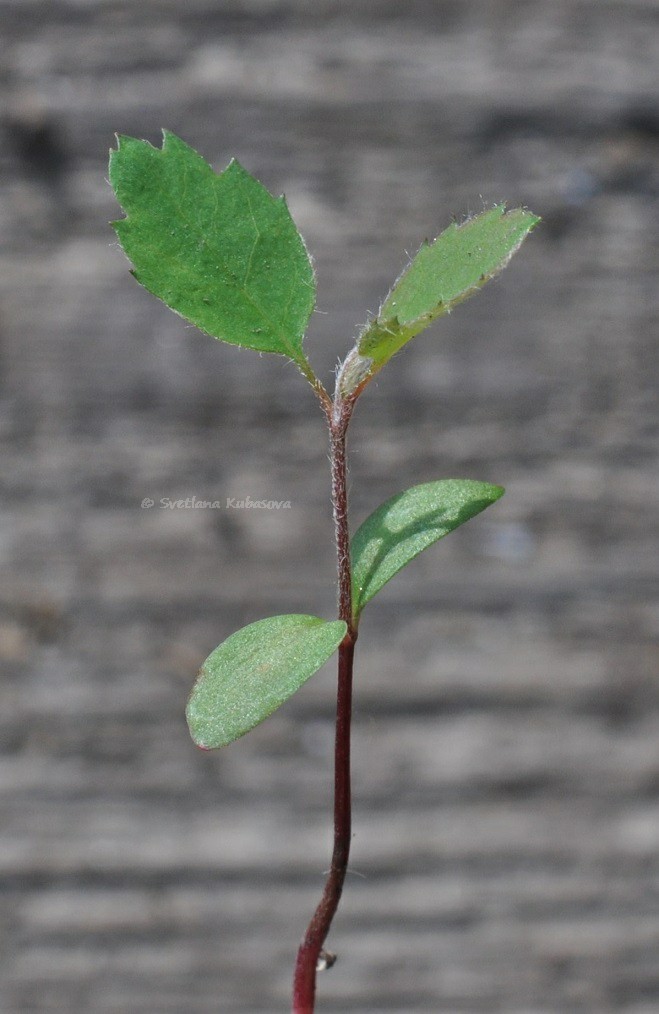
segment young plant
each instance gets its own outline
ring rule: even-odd
[[[350,739],[353,660],[361,611],[388,581],[421,552],[496,501],[504,492],[500,486],[469,480],[442,480],[425,483],[395,494],[372,513],[349,539],[345,438],[356,401],[369,382],[407,342],[498,274],[540,219],[527,211],[496,206],[459,224],[452,224],[432,243],[425,242],[390,291],[376,316],[367,322],[337,372],[334,394],[330,396],[310,365],[303,348],[303,338],[315,301],[315,280],[311,261],[282,196],[276,199],[234,160],[218,176],[199,154],[172,133],[165,131],[161,150],[139,140],[122,136],[110,156],[110,181],[127,217],[113,224],[137,281],[181,316],[211,336],[242,347],[286,356],[311,384],[325,416],[329,433],[332,499],[338,567],[338,618],[334,621],[303,614],[275,616],[249,624],[219,645],[202,665],[185,712],[193,741],[205,751],[227,745],[266,719],[339,650],[335,745],[334,841],[331,864],[322,897],[300,944],[294,973],[293,1013],[310,1014],[314,1009],[317,970],[334,962],[323,947],[340,899],[347,868],[351,835]]]

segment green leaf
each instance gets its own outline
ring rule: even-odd
[[[503,269],[529,232],[539,221],[538,217],[522,209],[506,210],[503,204],[459,224],[452,224],[431,244],[425,243],[389,293],[376,318],[367,324],[357,342],[357,358],[353,355],[349,367],[350,375],[358,380],[347,378],[342,385],[343,394],[349,393],[367,377],[376,372],[413,337],[429,326],[433,321],[474,293]]]
[[[471,480],[442,480],[415,486],[389,499],[367,518],[354,535],[351,545],[353,612],[356,618],[367,602],[399,571],[423,550],[480,512],[500,498],[504,492],[502,487]]]
[[[164,130],[162,149],[129,137],[118,137],[118,148],[110,153],[110,181],[127,217],[113,224],[123,249],[134,266],[136,280],[176,312],[212,336],[243,347],[286,355],[306,372],[310,371],[302,349],[302,338],[315,301],[315,283],[313,269],[303,241],[292,220],[283,196],[276,199],[235,160],[218,176],[195,150],[171,133]]]
[[[270,715],[328,660],[341,643],[347,628],[343,621],[327,621],[309,615],[280,615],[254,622],[233,634],[213,651],[201,668],[187,705],[186,715],[191,735],[195,743],[203,749],[213,749],[228,744],[246,733]]]

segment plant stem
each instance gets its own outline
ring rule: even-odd
[[[337,555],[339,618],[346,621],[348,630],[339,648],[335,744],[334,797],[334,838],[331,865],[322,896],[299,948],[295,970],[292,1014],[314,1014],[316,973],[323,946],[339,903],[347,870],[351,838],[350,729],[351,725],[353,661],[357,630],[352,617],[351,577],[348,515],[346,452],[346,433],[354,402],[342,400],[338,392],[332,411],[327,411],[330,434],[332,493]]]

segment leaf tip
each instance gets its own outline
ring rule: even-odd
[[[161,128],[162,140],[160,151],[165,154],[169,154],[177,149],[181,150],[192,151],[198,154],[194,149],[180,138],[173,132],[166,128]]]
[[[123,134],[115,133],[115,137],[117,145],[116,152],[124,152],[129,148],[141,149],[145,147],[154,147],[148,141]]]
[[[115,140],[115,147],[111,146],[109,150],[109,164],[110,182],[113,186],[113,172],[115,160],[120,156],[124,154],[125,150],[133,139],[126,135],[115,132],[114,136]]]
[[[122,240],[122,236],[123,226],[127,223],[127,218],[115,220],[109,222],[109,224],[115,234],[119,247],[123,250]]]
[[[115,132],[114,135],[116,146],[116,148],[110,148],[110,153],[115,153],[119,151],[123,145],[130,141],[131,139],[128,135],[124,135],[117,132]]]
[[[239,160],[233,155],[226,167],[221,174],[231,173],[237,176],[249,176],[254,179],[248,172]]]

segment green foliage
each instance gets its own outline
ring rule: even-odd
[[[326,662],[338,647],[346,632],[346,624],[341,621],[328,622],[313,616],[301,615],[281,615],[255,622],[234,633],[214,650],[202,666],[188,702],[186,714],[190,732],[195,743],[203,749],[213,749],[228,744],[248,732],[271,714]]]
[[[452,224],[431,244],[425,243],[387,296],[377,316],[365,327],[349,360],[342,382],[343,394],[350,394],[362,381],[375,373],[412,338],[475,292],[504,268],[523,240],[539,221],[538,217],[521,209],[506,211],[502,204],[460,224]]]
[[[110,181],[127,217],[113,224],[124,251],[133,264],[135,279],[180,315],[214,337],[243,347],[285,355],[295,362],[307,376],[311,373],[301,344],[315,300],[315,280],[309,256],[282,197],[276,199],[234,160],[218,176],[197,152],[166,130],[161,150],[131,137],[118,137],[118,148],[110,155]]]
[[[415,486],[389,499],[367,518],[354,535],[351,545],[353,601],[353,612],[356,618],[367,602],[399,571],[423,550],[483,510],[502,496],[504,492],[502,487],[470,480],[443,480]]]
[[[371,378],[408,341],[499,273],[540,219],[521,208],[506,213],[503,204],[446,230],[432,243],[425,243],[391,290],[375,319],[369,322],[339,369],[333,401],[309,365],[301,343],[315,302],[315,280],[309,256],[282,197],[275,199],[234,160],[219,175],[185,142],[165,130],[161,149],[122,135],[110,157],[110,181],[127,216],[113,225],[138,281],[180,315],[217,339],[262,352],[281,354],[293,361],[313,386],[329,427],[333,509],[337,550],[339,621],[327,621],[310,615],[279,615],[253,623],[229,636],[204,662],[189,698],[186,715],[192,739],[202,749],[211,750],[233,742],[270,716],[339,650],[335,749],[334,844],[329,881],[298,951],[293,996],[294,1011],[313,1012],[316,969],[341,893],[348,865],[351,832],[350,749],[353,661],[361,610],[389,580],[421,552],[502,497],[502,487],[469,480],[443,480],[415,486],[387,500],[362,523],[348,548],[346,434],[356,399]]]
[[[474,292],[502,270],[539,219],[521,208],[506,212],[503,204],[446,230],[432,243],[425,243],[387,296],[377,317],[367,325],[339,371],[334,405],[309,365],[301,343],[316,299],[312,263],[282,196],[276,199],[234,160],[218,175],[195,150],[166,130],[161,148],[123,135],[110,155],[110,181],[127,217],[112,224],[140,283],[188,321],[216,338],[251,349],[284,355],[293,361],[313,385],[327,415],[330,432],[350,417],[354,400],[371,377],[413,337]],[[328,622],[311,616],[289,615],[258,621],[233,634],[207,658],[188,702],[187,717],[194,742],[209,749],[229,743],[265,719],[327,661],[349,631],[346,621]],[[353,604],[351,638],[361,610],[388,580],[420,552],[498,499],[503,493],[501,487],[470,481],[447,480],[416,486],[384,502],[357,530],[351,545]],[[347,518],[342,516],[344,543],[347,539]],[[341,568],[349,567],[345,554],[341,555]],[[350,620],[347,604],[340,615]]]

